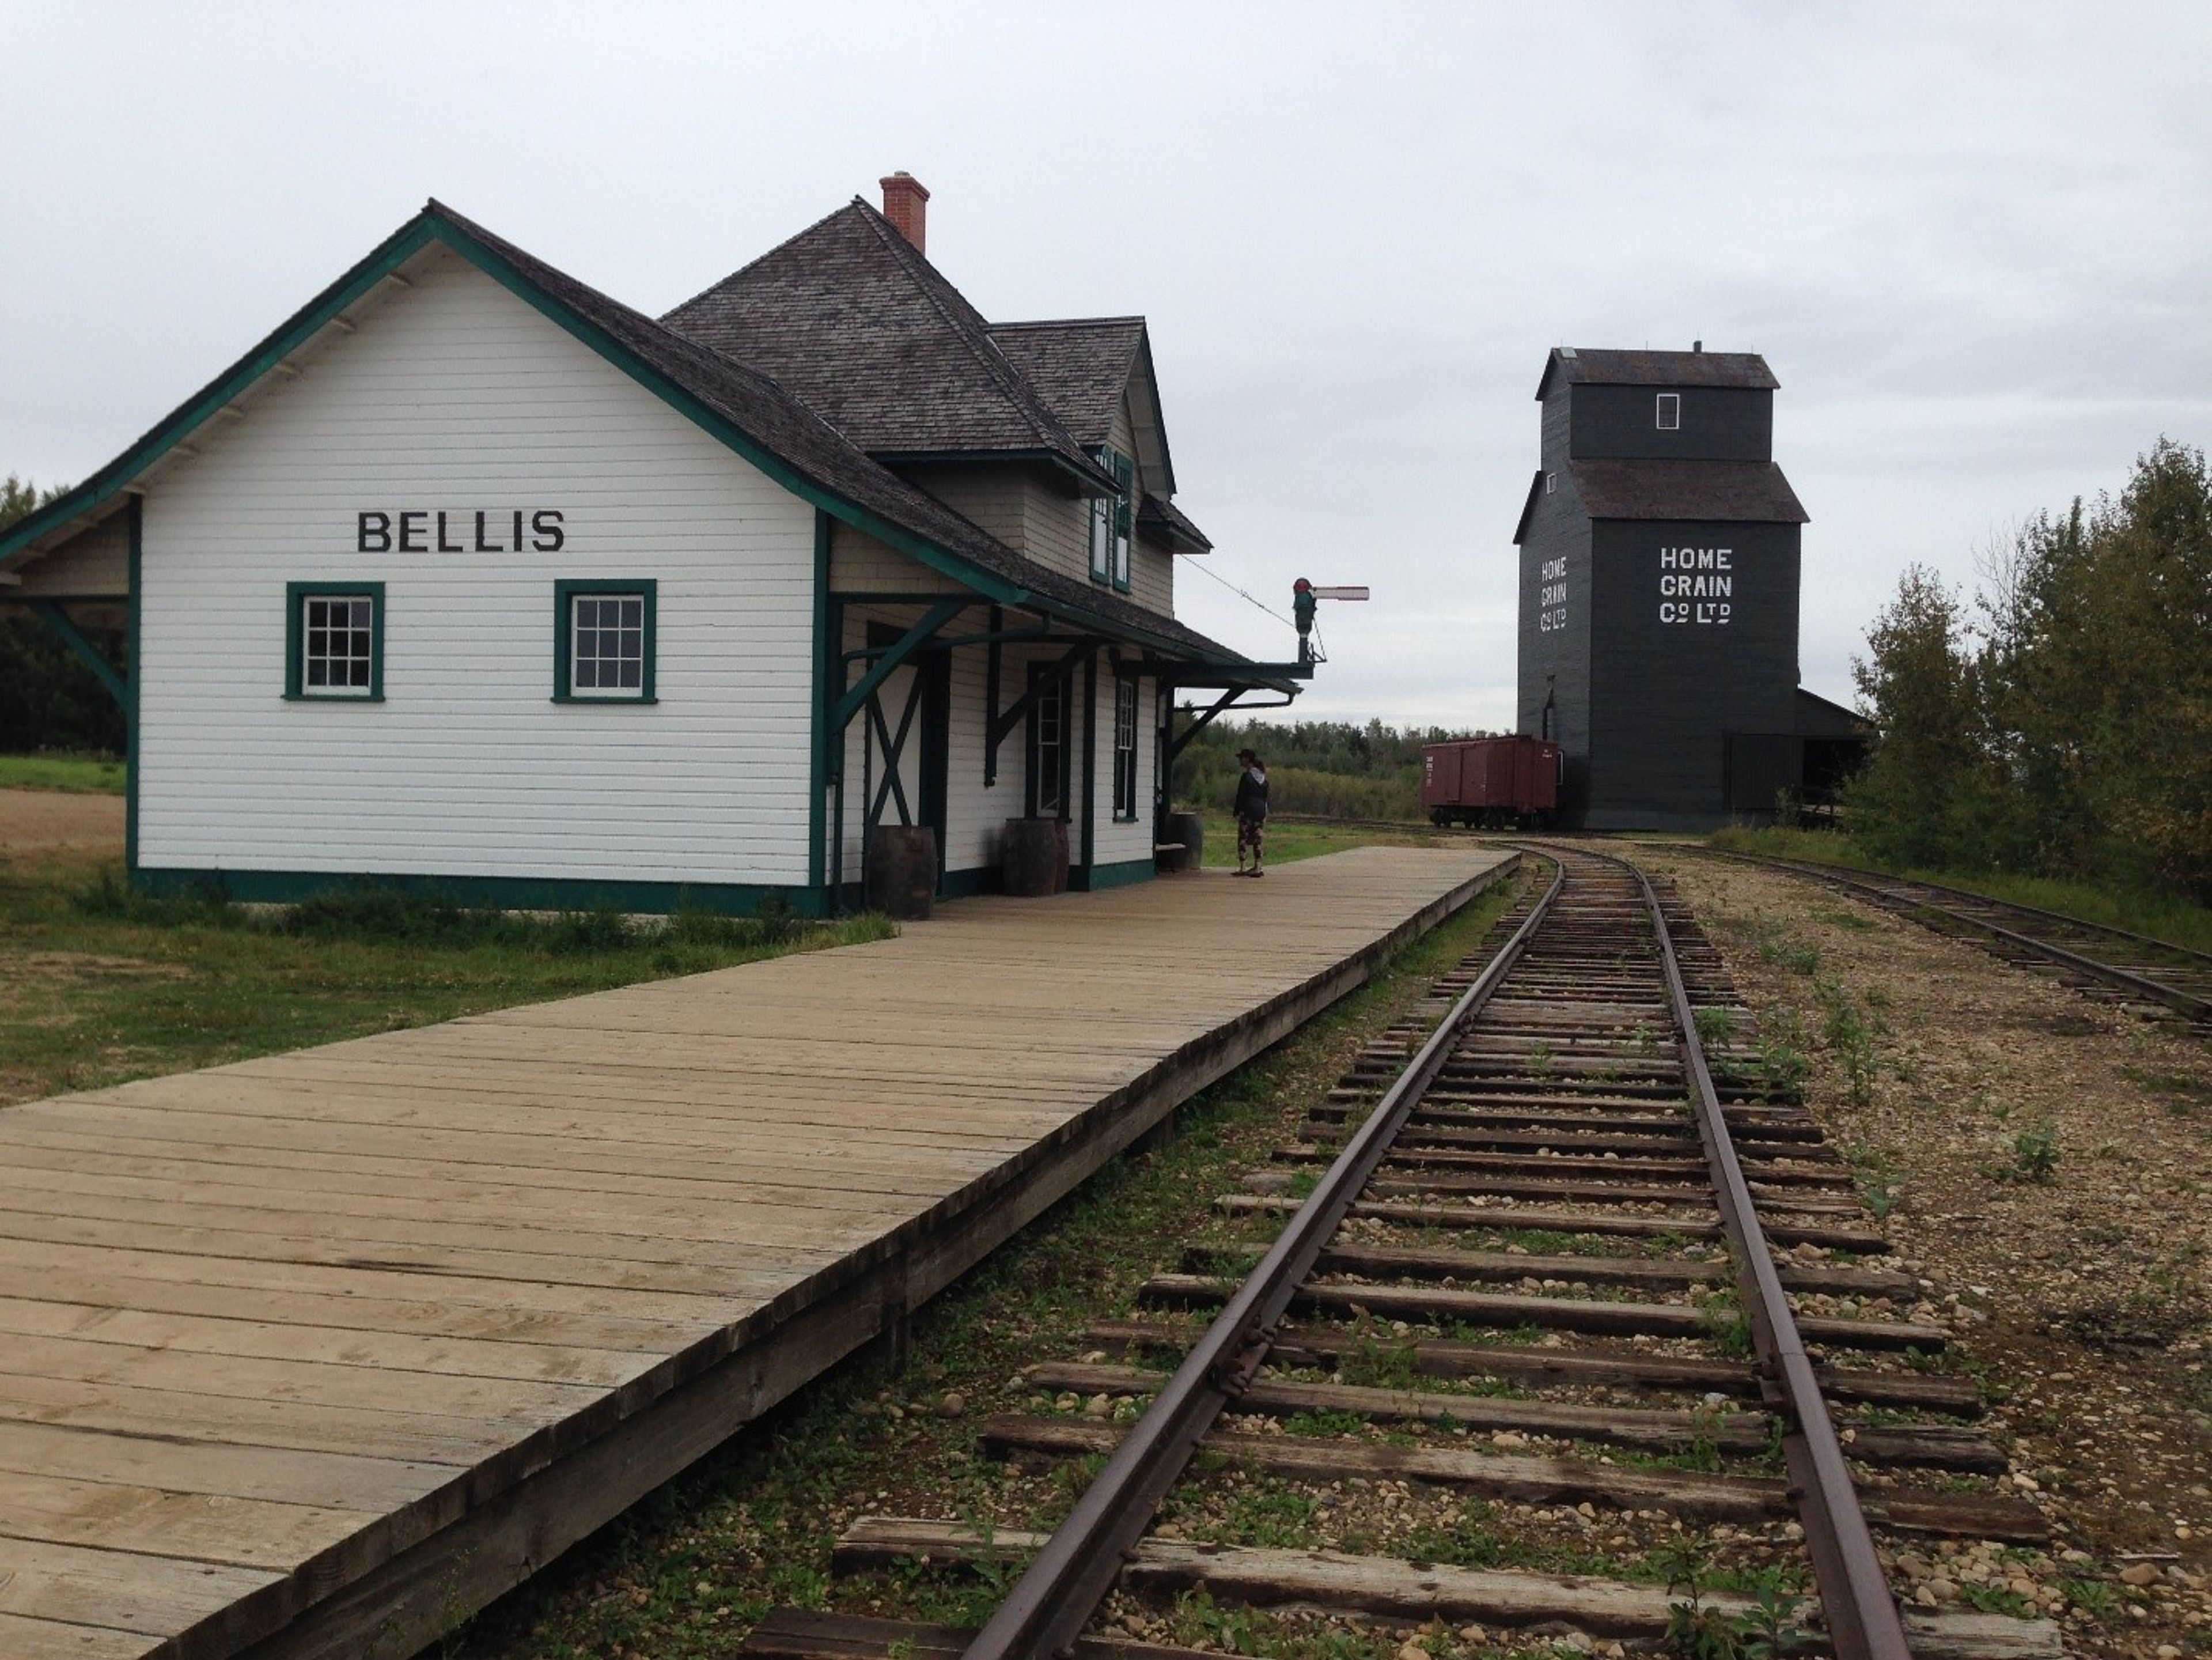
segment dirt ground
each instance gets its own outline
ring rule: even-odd
[[[2041,1565],[1960,1551],[1906,1553],[1899,1574],[1941,1604],[1973,1586],[2008,1586],[2040,1608],[2064,1607],[2069,1650],[2167,1659],[2212,1651],[2212,1377],[2208,1377],[2207,1256],[2212,1236],[2212,1049],[2179,1031],[1795,879],[1655,848],[1638,856],[1650,868],[1670,872],[1726,958],[1766,1038],[1794,1042],[1812,1060],[1808,1102],[1844,1149],[1899,1252],[1960,1333],[1966,1363],[1988,1385],[1991,1434],[2011,1450],[2013,1481],[2053,1518],[2058,1541]]]
[[[122,796],[96,794],[0,789],[0,860],[41,859],[57,854],[121,857],[124,848],[125,803]]]

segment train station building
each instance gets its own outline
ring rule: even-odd
[[[1808,516],[1772,455],[1774,375],[1759,355],[1703,351],[1559,350],[1551,352],[1535,395],[1542,408],[1540,462],[1513,538],[1519,549],[1518,730],[1561,745],[1560,823],[1589,829],[1708,830],[1736,819],[1771,819],[1790,798],[1820,800],[1863,752],[1864,729],[1856,714],[1798,685],[1801,535]]]
[[[1286,700],[1308,666],[1255,663],[1175,621],[1175,566],[1210,546],[1182,508],[1146,322],[1136,316],[991,323],[927,259],[925,189],[901,173],[885,179],[883,210],[858,198],[657,319],[602,295],[434,201],[85,484],[0,535],[0,602],[33,606],[90,660],[125,707],[131,736],[129,864],[142,888],[214,885],[234,899],[283,901],[362,878],[428,884],[459,899],[514,905],[750,909],[774,895],[812,915],[854,897],[872,837],[885,824],[932,829],[942,896],[993,888],[1009,819],[1063,823],[1072,887],[1106,887],[1152,874],[1179,694],[1217,709],[1256,691]],[[128,660],[106,662],[87,630],[127,624]]]

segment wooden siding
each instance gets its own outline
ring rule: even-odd
[[[268,398],[149,496],[143,534],[139,860],[154,868],[259,869],[787,884],[805,882],[814,513],[489,279],[442,255],[416,268],[414,288]],[[634,576],[659,584],[658,704],[609,707],[551,702],[555,580]],[[382,703],[285,700],[286,583],[380,581],[386,589]],[[559,509],[565,544],[557,552],[357,552],[357,512],[446,509],[457,540],[470,541],[477,508],[502,543],[514,510]]]
[[[1559,811],[1565,822],[1578,823],[1589,788],[1592,581],[1590,525],[1567,467],[1569,430],[1568,389],[1563,385],[1543,404],[1540,454],[1542,469],[1557,478],[1555,492],[1538,495],[1519,556],[1517,731],[1533,735],[1542,732],[1542,711],[1548,694],[1556,698],[1552,737],[1561,745],[1565,772]],[[1545,565],[1565,561],[1566,627],[1547,630],[1540,626]]]
[[[895,939],[550,1002],[16,1107],[0,1114],[0,1246],[9,1294],[0,1301],[0,1651],[15,1655],[355,1657],[410,1655],[938,1292],[1184,1099],[1357,986],[1390,947],[1471,897],[1504,856],[1463,848],[1370,848],[1280,867],[1261,885],[1211,872],[1103,894],[963,903]]]
[[[838,593],[956,593],[969,592],[963,585],[842,521],[831,520],[831,587]]]
[[[1801,528],[1795,525],[1602,521],[1594,529],[1589,789],[1586,822],[1591,829],[1700,829],[1725,824],[1731,814],[1724,787],[1727,734],[1794,734],[1797,666]],[[1728,623],[1660,621],[1661,548],[1685,546],[1730,549],[1732,568]]]
[[[1066,493],[1036,479],[1029,479],[1024,487],[1025,551],[1029,556],[1080,581],[1089,582],[1089,531],[1090,498]]]
[[[22,579],[21,585],[6,590],[10,596],[23,598],[81,597],[126,597],[129,591],[129,537],[127,513],[117,512],[46,553],[15,567]]]
[[[953,465],[914,465],[899,469],[912,482],[1017,552],[1028,552],[1028,495],[1036,483],[1025,465],[1002,462]]]
[[[1773,392],[1765,389],[1710,387],[1663,388],[1645,386],[1563,385],[1554,395],[1567,397],[1571,405],[1571,453],[1577,459],[1632,458],[1771,460]],[[1680,398],[1679,429],[1666,431],[1657,428],[1656,398],[1662,392],[1675,392]]]
[[[1109,659],[1100,658],[1097,676],[1097,737],[1093,785],[1097,812],[1093,845],[1093,863],[1103,866],[1152,860],[1155,838],[1153,788],[1157,681],[1149,678],[1138,681],[1136,816],[1133,821],[1118,822],[1113,817],[1114,794],[1115,678]]]
[[[983,648],[953,652],[948,745],[946,871],[995,870],[1000,863],[1004,820],[1022,815],[1026,797],[1027,747],[1024,731],[1018,729],[999,746],[995,784],[984,783],[984,756],[987,726],[988,652]],[[1026,660],[1015,648],[1003,649],[999,696],[1002,707],[1013,702],[1026,690]]]

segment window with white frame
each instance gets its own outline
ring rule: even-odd
[[[382,678],[384,586],[380,583],[312,582],[288,584],[286,694],[289,698],[382,700]]]
[[[1680,423],[1680,395],[1675,392],[1661,392],[1656,395],[1656,426],[1659,430],[1679,430]]]
[[[1044,666],[1033,666],[1032,675],[1040,683],[1031,715],[1030,813],[1037,817],[1065,817],[1067,806],[1069,747],[1068,744],[1066,680]]]
[[[374,658],[374,600],[365,595],[312,596],[305,598],[302,691],[328,695],[368,696]]]
[[[1121,679],[1115,682],[1115,714],[1113,761],[1113,812],[1115,819],[1127,822],[1137,817],[1139,685],[1135,680]]]
[[[655,635],[656,584],[647,580],[556,582],[556,701],[655,702]]]
[[[1092,581],[1103,584],[1111,581],[1113,558],[1112,538],[1113,504],[1109,497],[1093,497],[1090,502],[1090,574]]]

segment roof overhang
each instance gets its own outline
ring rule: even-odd
[[[963,465],[1018,465],[1046,471],[1073,488],[1075,494],[1089,497],[1108,497],[1118,493],[1119,484],[1098,468],[1081,468],[1057,451],[1042,447],[930,450],[868,450],[871,458],[888,467]]]

